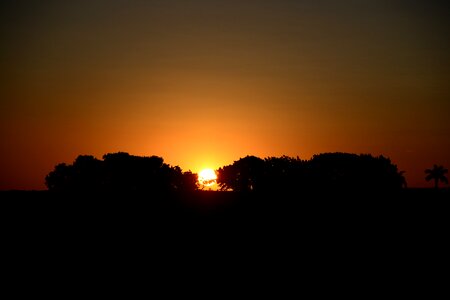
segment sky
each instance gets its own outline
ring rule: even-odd
[[[0,5],[0,189],[45,189],[44,178],[59,162],[72,163],[78,155],[87,154],[101,158],[104,154],[121,151],[144,156],[157,155],[163,157],[166,163],[196,172],[206,167],[217,169],[247,155],[263,157],[287,155],[309,160],[312,155],[327,152],[369,153],[389,157],[405,174],[409,187],[433,186],[424,180],[424,169],[440,164],[450,168],[450,5],[445,1],[386,0],[368,1],[235,0],[79,1],[21,1],[3,0]]]

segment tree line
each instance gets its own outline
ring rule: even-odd
[[[247,156],[217,170],[217,184],[220,190],[243,192],[289,192],[322,190],[333,191],[345,190],[384,191],[397,190],[407,186],[404,175],[391,160],[383,156],[375,157],[369,154],[333,153],[323,153],[313,156],[309,161],[287,156],[261,158],[254,156]],[[104,154],[102,161],[90,155],[79,155],[72,164],[59,163],[45,178],[46,185],[50,191],[75,192],[190,192],[199,189],[198,175],[190,171],[185,172],[178,166],[172,166],[165,163],[162,157],[156,156],[143,157],[131,155],[124,152]]]
[[[171,166],[165,163],[162,157],[154,156],[146,157],[136,156],[123,152],[111,153],[103,155],[103,160],[100,160],[90,155],[79,155],[71,165],[60,163],[46,176],[45,181],[47,188],[52,191],[71,192],[144,192],[187,191],[191,191],[197,189],[197,175],[189,171],[184,173],[179,166]]]
[[[300,191],[316,191],[323,190],[330,191],[371,190],[375,191],[396,190],[406,186],[406,181],[403,172],[399,171],[396,165],[392,163],[390,159],[383,156],[374,157],[368,153],[360,155],[348,153],[324,153],[313,156],[309,161],[286,156],[276,157],[270,157],[263,159],[253,156],[248,156],[240,159],[232,164],[219,169],[217,182],[222,190],[247,191],[287,191],[291,192]]]

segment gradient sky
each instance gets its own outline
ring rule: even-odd
[[[448,1],[405,1],[385,0],[363,1],[239,0],[83,1],[16,1],[2,0],[0,9],[0,189],[45,189],[44,177],[59,162],[71,163],[80,154],[91,154],[99,158],[106,153],[124,151],[136,155],[161,155],[167,163],[196,172],[205,167],[217,168],[249,154],[261,157],[287,155],[308,159],[314,154],[337,151],[388,156],[405,173],[409,186],[432,186],[424,180],[424,170],[436,163],[450,168],[450,11]]]

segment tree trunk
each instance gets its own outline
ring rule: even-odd
[[[439,182],[438,178],[435,178],[435,189],[438,189],[438,180]]]

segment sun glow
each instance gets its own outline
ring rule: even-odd
[[[200,185],[206,187],[210,187],[217,183],[216,182],[217,176],[214,170],[207,168],[202,170],[201,170],[198,175],[198,181]]]

